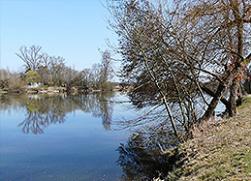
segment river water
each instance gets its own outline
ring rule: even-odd
[[[51,96],[26,95],[12,96],[1,96],[0,101],[0,181],[58,181],[107,180],[120,180],[124,174],[118,162],[119,154],[117,150],[121,143],[126,143],[131,132],[125,129],[120,129],[117,123],[123,120],[135,118],[140,114],[133,107],[126,96],[119,93],[110,93],[106,94],[94,94],[79,96],[67,96],[63,95]]]

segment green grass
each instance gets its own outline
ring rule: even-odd
[[[238,114],[236,117],[225,120],[219,125],[210,126],[200,134],[198,134],[195,138],[184,143],[180,148],[180,152],[185,155],[185,162],[183,166],[174,170],[169,176],[169,180],[183,180],[206,181],[227,180],[225,181],[234,180],[251,180],[251,97],[246,97],[242,105],[238,109]]]
[[[248,106],[249,105],[251,105],[251,96],[247,96],[249,97],[245,97],[242,104],[238,107],[238,109],[242,109]]]
[[[248,150],[247,150],[242,159],[244,165],[245,171],[245,173],[250,174],[251,174],[251,149],[250,149]]]

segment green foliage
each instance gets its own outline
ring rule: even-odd
[[[25,80],[27,84],[37,83],[41,81],[41,77],[40,76],[36,71],[30,70],[25,74]]]

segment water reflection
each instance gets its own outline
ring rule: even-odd
[[[128,130],[111,131],[107,132],[103,128],[107,130],[111,130],[111,125],[118,126],[115,121],[111,123],[114,105],[114,117],[121,118],[121,116],[136,117],[136,111],[128,108],[129,104],[127,97],[112,93],[105,94],[93,94],[78,96],[52,95],[38,95],[0,96],[0,111],[11,113],[1,115],[5,116],[2,122],[0,142],[0,171],[0,180],[16,180],[12,178],[22,178],[21,180],[34,180],[41,181],[52,180],[50,176],[54,176],[56,180],[85,180],[151,180],[170,169],[168,166],[172,158],[161,152],[160,145],[165,149],[169,146],[175,146],[177,142],[172,135],[165,131],[168,129],[158,124],[151,125],[148,129],[144,126],[140,126],[140,130],[133,134],[126,143],[129,134]],[[79,112],[91,113],[87,117],[83,117]],[[63,127],[51,125],[66,123]],[[103,126],[100,126],[100,122],[95,120],[102,120]],[[20,134],[20,129],[25,133],[30,135]],[[31,136],[44,133],[47,132],[42,136]],[[45,131],[50,126],[54,128]],[[68,114],[75,112],[77,114]],[[18,120],[23,116],[22,120]],[[28,175],[32,175],[32,179]],[[100,119],[91,118],[96,117]]]
[[[6,110],[11,107],[12,109],[19,108],[24,108],[26,112],[26,115],[24,120],[20,122],[18,126],[21,128],[24,133],[41,134],[44,132],[45,128],[53,124],[61,124],[65,122],[67,114],[75,111],[80,110],[87,113],[91,113],[95,117],[99,117],[102,119],[103,127],[107,130],[111,129],[111,119],[113,110],[112,107],[112,102],[111,100],[115,93],[99,93],[97,94],[93,94],[77,96],[55,95],[32,95],[24,96],[26,95],[14,96],[0,96],[0,110]]]
[[[166,174],[173,169],[174,164],[176,160],[177,155],[175,147],[179,142],[175,136],[165,129],[159,128],[147,128],[143,131],[138,131],[131,136],[126,144],[121,144],[118,149],[120,155],[118,161],[119,164],[123,171],[122,180],[128,181],[135,180],[144,180],[149,181],[156,177],[165,178]],[[168,149],[173,151],[164,152]]]

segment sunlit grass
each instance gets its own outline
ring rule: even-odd
[[[225,180],[251,180],[251,96],[245,97],[242,105],[238,109],[238,114],[236,117],[224,120],[223,121],[197,137],[183,144],[180,149],[186,157],[186,161],[184,165],[173,172],[170,180],[194,180],[198,181]],[[174,175],[178,175],[178,177],[172,176]]]
[[[243,103],[237,108],[240,110],[247,107],[247,106],[251,105],[251,96],[246,96],[243,101]]]

